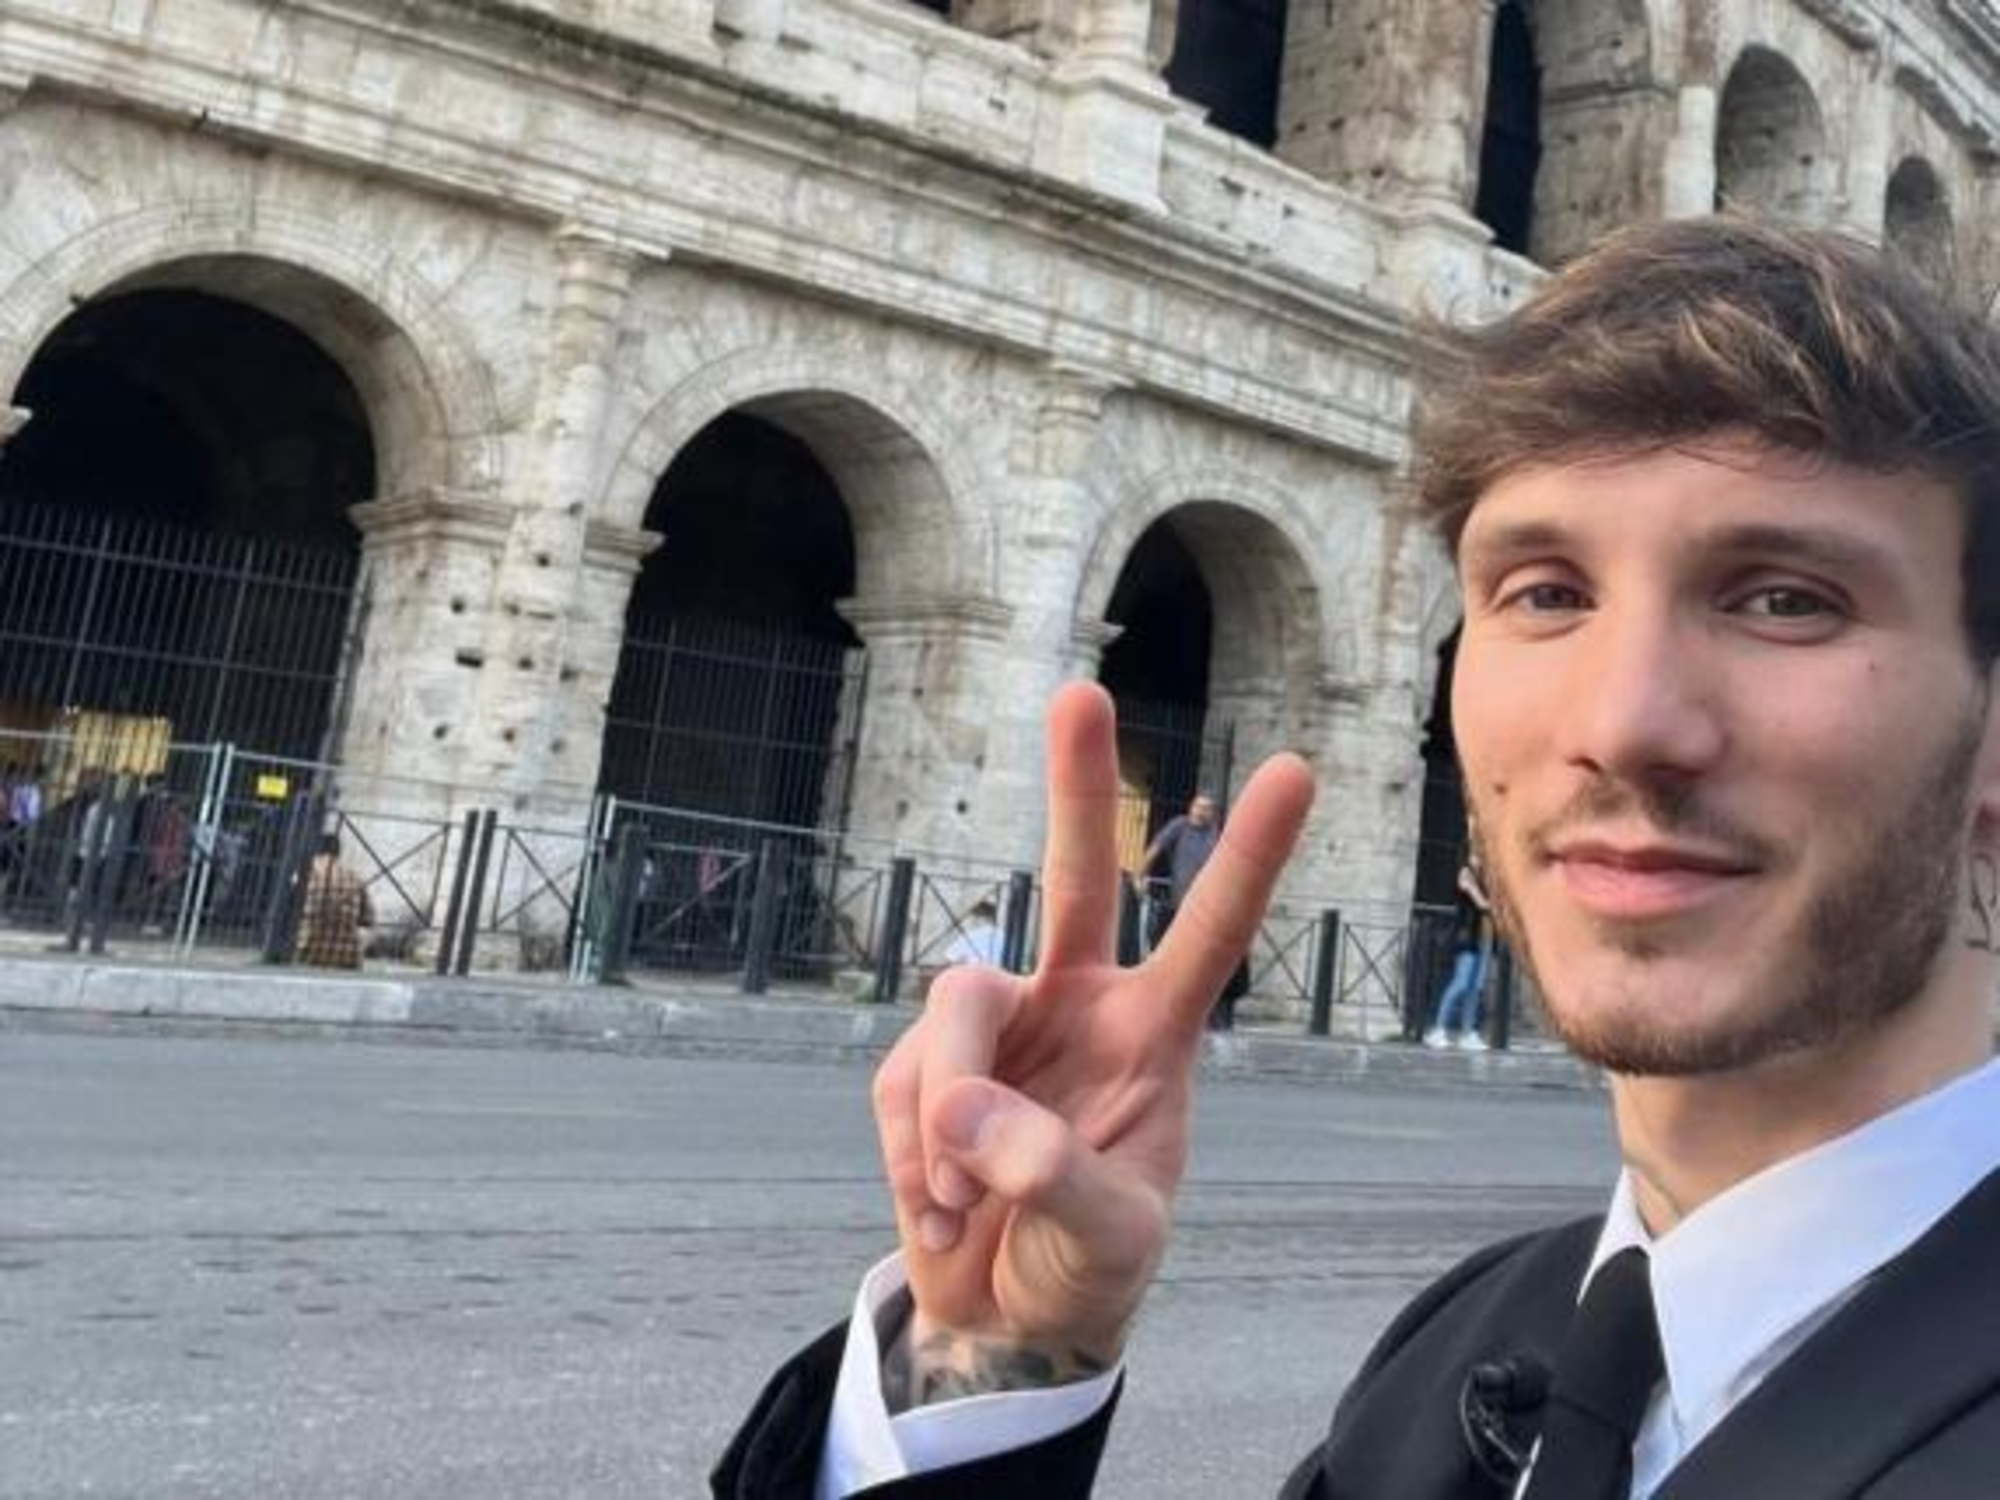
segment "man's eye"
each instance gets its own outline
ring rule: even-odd
[[[1526,585],[1513,591],[1505,601],[1508,605],[1533,613],[1559,613],[1575,611],[1585,607],[1586,602],[1580,590],[1568,584],[1545,582]]]
[[[1818,593],[1797,587],[1776,586],[1760,589],[1745,596],[1736,607],[1745,614],[1778,620],[1802,620],[1815,619],[1836,612],[1833,603]]]

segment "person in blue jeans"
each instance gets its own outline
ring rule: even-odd
[[[1468,866],[1461,869],[1458,880],[1454,934],[1454,961],[1451,975],[1439,999],[1431,1027],[1423,1034],[1423,1045],[1432,1048],[1456,1047],[1468,1051],[1487,1051],[1487,1045],[1480,1031],[1480,1000],[1492,960],[1493,934],[1489,903],[1475,870]]]

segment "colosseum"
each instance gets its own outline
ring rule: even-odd
[[[1445,560],[1397,504],[1419,318],[1490,316],[1614,225],[1726,206],[1845,226],[1971,288],[2000,281],[2000,9],[1988,0],[106,0],[6,0],[0,34],[0,761],[64,784],[98,768],[156,774],[179,746],[225,746],[267,786],[335,767],[350,803],[452,821],[476,805],[524,827],[582,830],[608,801],[756,826],[834,829],[927,857],[1032,863],[1040,834],[1039,714],[1059,682],[1094,675],[1118,698],[1134,842],[1200,785],[1220,792],[1274,747],[1306,752],[1326,789],[1292,887],[1305,899],[1396,906],[1448,892],[1461,825],[1441,692],[1457,618]]]

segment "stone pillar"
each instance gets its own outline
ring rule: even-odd
[[[1838,154],[1845,167],[1838,216],[1840,227],[1873,243],[1881,243],[1885,230],[1886,196],[1892,170],[1894,89],[1880,77],[1871,79],[1851,99],[1845,121],[1848,134],[1845,151]]]
[[[1179,10],[1179,0],[954,0],[951,15],[953,25],[974,33],[1015,42],[1041,57],[1056,61],[1080,49],[1102,55],[1141,61],[1154,71],[1163,66],[1170,53]]]
[[[1046,824],[1045,790],[1046,710],[1055,690],[1066,681],[1092,677],[1117,627],[1076,615],[1086,555],[1103,520],[1085,484],[1097,452],[1104,408],[1118,385],[1098,372],[1061,361],[1046,369],[1010,453],[1003,592],[1013,609],[1011,627],[981,712],[985,730],[984,763],[973,803],[977,846],[1024,868],[1038,863]]]
[[[506,788],[522,806],[530,797],[555,815],[570,816],[586,805],[594,788],[590,777],[574,778],[590,757],[579,758],[572,742],[580,723],[601,722],[602,704],[578,692],[586,676],[571,659],[573,625],[593,575],[588,563],[591,511],[599,486],[615,352],[638,256],[590,232],[566,231],[557,240],[560,281],[548,325],[542,374],[517,497],[495,583],[481,671],[470,772],[484,789]]]
[[[1407,908],[1414,882],[1421,813],[1424,768],[1419,750],[1421,716],[1406,691],[1359,686],[1329,679],[1317,685],[1318,717],[1321,727],[1321,799],[1289,885],[1337,899],[1351,920],[1396,921]]]
[[[1677,90],[1674,123],[1665,155],[1661,201],[1664,218],[1695,217],[1713,212],[1717,188],[1716,167],[1717,90],[1710,84],[1688,84]]]
[[[509,507],[490,498],[436,488],[358,505],[349,515],[363,535],[363,576],[357,607],[359,639],[336,753],[348,788],[379,809],[449,816],[450,787],[467,778],[479,674],[485,657],[486,614],[510,522]]]
[[[1288,17],[1280,100],[1278,154],[1294,166],[1368,196],[1469,212],[1481,135],[1496,0],[1295,0]]]
[[[936,855],[987,854],[975,834],[974,799],[988,738],[988,720],[1001,698],[997,690],[1014,610],[997,600],[973,595],[915,595],[843,602],[841,610],[867,647],[867,690],[856,748],[848,827],[862,838],[892,840],[901,849]]]
[[[1038,170],[1146,211],[1164,212],[1161,180],[1167,120],[1185,107],[1174,100],[1160,75],[1154,54],[1155,8],[1172,0],[1047,0],[1037,8],[1015,5],[1004,7],[1012,23],[1034,15],[1026,37],[1035,49],[1052,58],[1049,106],[1039,124],[1033,159]]]

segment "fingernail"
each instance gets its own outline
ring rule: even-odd
[[[958,1215],[936,1210],[926,1210],[920,1214],[917,1226],[919,1240],[924,1249],[932,1253],[940,1253],[950,1250],[958,1241],[962,1231],[962,1220]]]
[[[998,1113],[994,1103],[988,1096],[976,1091],[970,1091],[964,1096],[951,1100],[938,1117],[937,1127],[948,1145],[960,1151],[977,1152],[983,1144],[983,1135]]]

